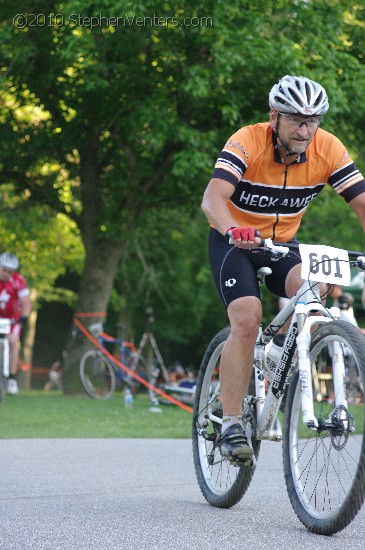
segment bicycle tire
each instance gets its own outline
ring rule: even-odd
[[[299,520],[312,532],[323,535],[331,535],[345,528],[354,518],[362,506],[365,496],[365,432],[364,409],[365,365],[364,351],[365,347],[365,338],[357,328],[345,321],[333,321],[321,325],[313,334],[311,339],[310,356],[313,365],[324,350],[331,349],[332,343],[336,341],[349,347],[353,354],[361,384],[362,397],[361,401],[353,403],[349,401],[351,388],[348,379],[344,378],[344,388],[348,406],[336,408],[331,394],[315,404],[315,414],[323,428],[317,429],[307,428],[301,421],[300,385],[299,372],[295,373],[289,387],[286,401],[283,437],[283,452],[285,480],[290,501]],[[333,368],[331,353],[328,353],[329,359],[328,371]]]
[[[234,466],[226,458],[222,456],[219,449],[214,440],[220,428],[219,424],[211,425],[213,441],[207,440],[198,433],[197,422],[202,420],[208,410],[219,416],[219,401],[217,397],[207,408],[207,404],[218,384],[217,375],[222,348],[230,333],[230,329],[226,328],[221,331],[213,338],[206,351],[199,371],[195,393],[193,413],[192,440],[194,464],[198,483],[202,494],[210,505],[220,508],[229,508],[239,502],[248,488],[253,476],[255,466]],[[256,459],[259,453],[260,443],[253,438],[252,442]],[[251,380],[249,391],[253,389]]]
[[[95,350],[88,350],[82,357],[80,361],[80,377],[84,388],[87,394],[94,399],[105,400],[109,399],[114,393],[116,386],[116,378],[114,368],[107,358],[103,355],[101,351]]]

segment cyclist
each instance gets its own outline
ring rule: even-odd
[[[11,319],[11,332],[9,336],[9,376],[7,392],[11,395],[17,395],[18,391],[18,387],[16,377],[18,365],[19,341],[23,325],[25,324],[31,310],[31,303],[29,290],[25,280],[19,272],[19,260],[15,255],[8,252],[4,252],[0,254],[0,317]]]
[[[273,263],[260,253],[254,253],[249,249],[261,242],[259,236],[281,242],[288,242],[294,239],[306,208],[327,183],[354,209],[365,232],[365,180],[338,138],[318,127],[329,106],[327,93],[320,84],[306,77],[285,76],[271,88],[269,96],[269,121],[241,128],[227,141],[216,162],[212,176],[203,196],[202,208],[211,226],[209,237],[209,259],[216,285],[229,317],[231,333],[223,348],[220,366],[221,393],[223,406],[223,420],[220,444],[222,453],[229,458],[248,459],[253,452],[243,430],[241,419],[243,398],[247,389],[252,369],[255,343],[262,316],[262,310],[256,272],[259,267],[269,264],[273,273],[266,278],[267,287],[277,296],[292,297],[302,284],[299,259],[289,257]],[[229,243],[229,235],[234,239],[234,245]]]

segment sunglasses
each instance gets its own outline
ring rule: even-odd
[[[306,117],[284,113],[278,113],[282,116],[285,117],[286,122],[290,125],[294,127],[300,127],[306,124],[308,129],[309,128],[317,128],[319,125],[321,121],[322,116],[316,116]]]

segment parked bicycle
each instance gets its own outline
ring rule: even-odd
[[[125,341],[121,338],[114,338],[102,332],[98,337],[98,343],[103,347],[107,344],[118,345],[118,360],[131,371],[150,384],[155,387],[160,373],[165,384],[171,380],[151,329],[154,320],[152,307],[147,307],[146,312],[146,327],[137,350],[132,342]],[[130,375],[115,363],[108,359],[100,349],[93,349],[86,352],[82,357],[80,363],[80,376],[86,392],[95,399],[109,399],[113,394],[118,384],[122,387],[128,387],[134,394],[141,385],[137,379]],[[155,392],[149,386],[148,393],[152,406],[157,406],[159,401]],[[146,360],[142,354],[146,346],[150,346],[155,359]]]
[[[9,345],[8,336],[10,333],[11,327],[11,323],[10,319],[4,318],[0,318],[0,401],[2,401],[5,395],[6,391],[6,385],[9,375]]]
[[[126,385],[134,394],[138,387],[138,382],[121,368],[106,357],[102,350],[94,348],[85,352],[80,361],[80,375],[83,386],[88,395],[93,398],[107,400],[112,396],[116,389],[118,383],[122,390]],[[98,336],[98,343],[104,347],[108,344],[118,345],[118,360],[127,367],[134,373],[144,379],[148,379],[146,365],[143,357],[137,353],[136,347],[133,343],[109,336],[103,332]]]
[[[351,522],[362,506],[365,496],[365,432],[364,409],[365,359],[365,338],[359,329],[344,321],[340,321],[338,308],[325,308],[321,302],[319,282],[344,284],[351,265],[365,271],[365,253],[338,250],[330,247],[298,245],[302,261],[302,278],[306,281],[296,294],[265,328],[260,329],[255,348],[254,368],[248,391],[243,403],[243,424],[254,451],[254,459],[248,463],[231,462],[221,454],[219,444],[222,421],[222,407],[220,399],[219,370],[221,352],[230,332],[226,327],[213,338],[206,351],[201,365],[196,387],[192,430],[194,464],[198,482],[203,495],[211,505],[228,509],[241,499],[249,487],[259,454],[261,440],[283,441],[283,466],[289,499],[300,521],[311,531],[318,534],[330,535],[343,529]],[[326,370],[331,373],[333,395],[324,397],[319,403],[314,399],[312,369],[316,369],[326,355]],[[267,359],[268,345],[279,330],[287,321],[291,323],[286,335],[281,356],[272,372]],[[298,254],[298,250],[267,240],[263,241],[264,251],[275,260],[289,254]],[[352,399],[353,389],[345,370],[345,350],[351,350],[354,368],[359,381],[356,400]],[[257,273],[261,285],[270,268],[263,267]],[[283,432],[279,420],[279,411],[285,400]]]

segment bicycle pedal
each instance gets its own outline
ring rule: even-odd
[[[227,457],[226,457],[232,466],[243,467],[252,467],[256,466],[256,459],[254,455],[253,457],[244,459],[239,458]]]

